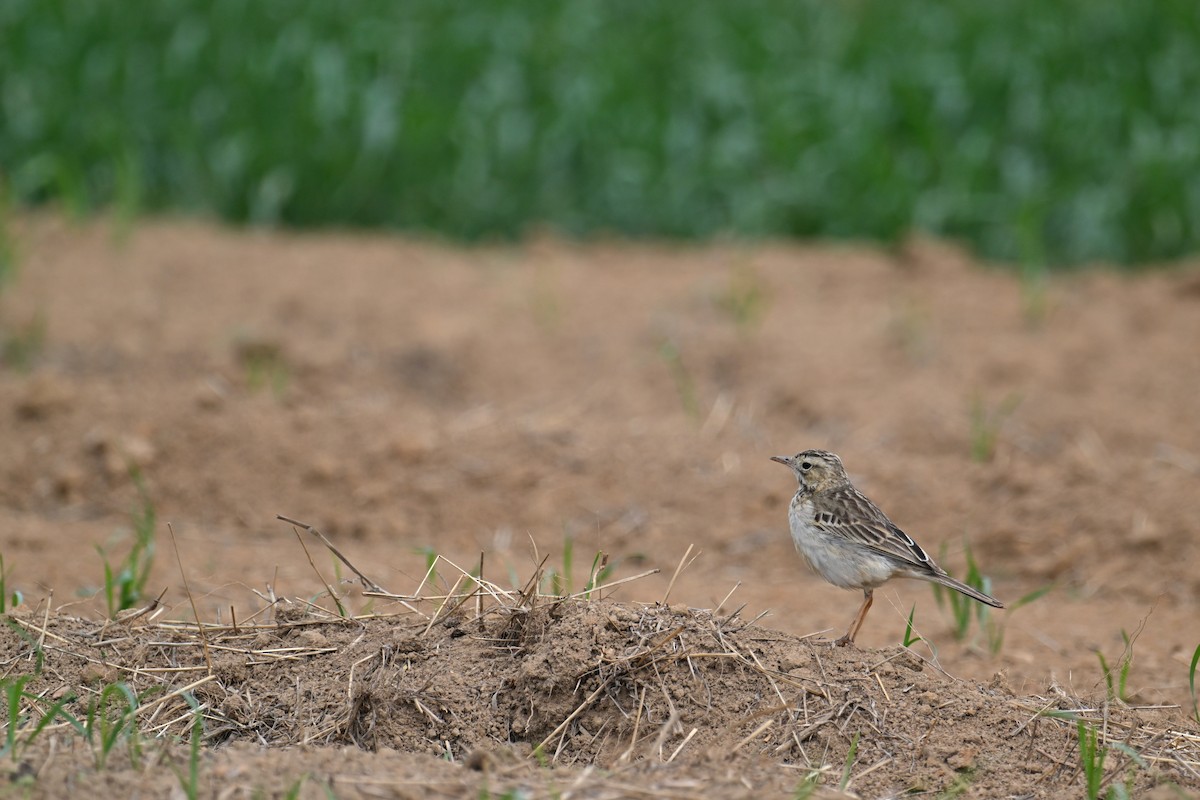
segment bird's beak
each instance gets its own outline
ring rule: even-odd
[[[791,458],[784,456],[771,456],[770,460],[780,463],[786,466],[791,466]]]

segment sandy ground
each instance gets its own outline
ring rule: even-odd
[[[0,333],[7,343],[33,342],[25,369],[8,343],[0,381],[0,550],[34,631],[48,606],[51,620],[85,639],[104,616],[102,550],[117,561],[130,549],[136,467],[157,515],[156,557],[146,593],[166,592],[156,624],[194,618],[166,526],[169,521],[200,618],[224,626],[253,618],[283,637],[273,596],[303,614],[300,597],[332,610],[322,579],[336,586],[349,612],[399,613],[397,604],[363,597],[347,571],[309,537],[315,570],[281,513],[316,525],[369,577],[390,592],[414,593],[432,552],[484,574],[499,586],[520,588],[538,569],[571,572],[559,587],[582,588],[596,552],[609,553],[614,579],[662,570],[607,593],[629,625],[599,623],[586,603],[520,651],[521,664],[463,678],[544,700],[526,728],[513,728],[516,705],[496,705],[498,718],[472,727],[454,698],[457,734],[422,716],[395,678],[379,678],[375,742],[352,736],[346,674],[360,654],[351,635],[311,658],[306,676],[337,675],[328,704],[342,726],[272,737],[240,729],[211,739],[203,774],[214,794],[271,757],[275,774],[301,776],[329,761],[393,776],[403,763],[422,775],[412,797],[444,778],[446,793],[479,796],[481,776],[493,774],[497,793],[525,785],[526,765],[496,772],[455,765],[490,742],[524,765],[528,751],[624,663],[609,705],[579,714],[551,764],[538,764],[529,792],[562,791],[591,768],[616,781],[686,797],[688,784],[754,792],[794,791],[812,767],[836,788],[853,733],[863,731],[853,790],[870,797],[908,789],[1049,796],[1082,791],[1071,727],[1061,724],[1040,744],[1010,734],[1045,701],[1119,711],[1128,730],[1191,731],[1188,663],[1200,639],[1200,394],[1200,270],[1187,264],[1132,277],[1099,270],[1031,286],[940,243],[913,241],[891,252],[867,247],[723,244],[695,247],[535,239],[520,246],[459,247],[374,235],[237,232],[193,222],[147,222],[122,239],[104,222],[80,226],[36,216],[17,223],[18,274],[0,289]],[[962,639],[926,584],[897,582],[880,590],[855,650],[830,651],[815,642],[842,633],[860,599],[811,576],[791,547],[785,515],[795,480],[768,456],[814,447],[840,452],[855,482],[956,576],[966,571],[967,547],[1003,601],[1049,589],[1039,600],[974,621]],[[694,655],[687,640],[732,630],[773,640],[755,664],[749,639],[704,645],[736,662],[726,697],[707,672],[705,704],[696,705],[696,671],[653,674],[642,647]],[[785,743],[799,710],[741,749],[779,675],[792,675],[783,708],[817,690],[835,728],[811,732],[816,748]],[[478,650],[439,663],[438,679],[497,657],[484,647],[497,631],[457,638],[402,616],[369,623],[370,641],[473,642]],[[1155,762],[1137,772],[1137,787],[1200,785],[1199,768]],[[853,678],[888,656],[913,658],[919,681]],[[1131,654],[1124,702],[1108,703],[1097,650],[1114,666]],[[977,738],[964,756],[922,737],[930,719]],[[657,696],[646,744],[629,752],[640,686]],[[118,788],[175,773],[109,768],[101,778]],[[529,653],[558,640],[559,659],[591,676],[565,676]],[[73,786],[54,768],[37,785],[49,797]],[[459,575],[444,563],[424,593],[447,590]],[[757,759],[721,773],[712,751]],[[256,692],[256,671],[241,664],[236,691]],[[914,605],[914,654],[897,648]],[[693,550],[664,607],[657,606],[689,545]],[[402,797],[408,789],[381,777],[371,790]],[[973,711],[943,718],[937,696]],[[700,731],[670,764],[663,762],[694,726]],[[9,636],[7,664],[29,655]],[[838,691],[872,714],[847,714]],[[586,774],[578,793],[609,791]],[[63,664],[64,684],[91,685]],[[264,792],[286,792],[291,784],[262,782]],[[1000,778],[1033,763],[1028,779]]]

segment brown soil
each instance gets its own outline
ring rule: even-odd
[[[147,223],[122,240],[102,223],[80,227],[38,216],[17,225],[18,277],[0,289],[0,542],[8,583],[26,596],[0,646],[6,676],[29,674],[34,714],[74,691],[77,717],[115,680],[145,692],[140,756],[125,742],[99,771],[96,748],[58,722],[4,763],[29,795],[178,793],[188,766],[188,703],[170,691],[190,685],[206,716],[200,795],[391,796],[764,796],[793,794],[809,775],[869,798],[915,790],[984,796],[1083,796],[1074,724],[1036,712],[1072,709],[1143,759],[1112,749],[1105,778],[1161,793],[1200,788],[1200,728],[1192,718],[1187,666],[1200,639],[1200,346],[1200,272],[1187,266],[1129,278],[1098,270],[1031,288],[944,245],[917,241],[897,250],[728,244],[701,248],[533,240],[521,247],[462,248],[384,237],[233,232],[195,223]],[[767,457],[810,447],[839,451],[857,484],[956,575],[965,571],[964,541],[1004,601],[1052,586],[1043,598],[972,624],[963,642],[925,584],[896,582],[879,590],[856,649],[831,649],[819,640],[841,633],[860,600],[811,576],[793,551],[785,525],[793,478]],[[129,467],[139,470],[160,521],[147,601],[166,589],[161,609],[105,627],[102,556],[124,558],[138,496]],[[368,597],[318,541],[274,519],[279,513],[312,523],[379,586],[423,600]],[[553,587],[581,589],[598,550],[616,566],[609,582],[660,569],[592,598],[554,603]],[[475,569],[482,553],[490,589],[440,614],[438,595],[474,588],[452,564]],[[1132,652],[1124,701],[1109,701],[1096,650],[1114,667]],[[172,542],[207,632],[166,621],[195,619]],[[323,580],[334,586],[354,622],[336,618]],[[971,458],[984,430],[996,433],[993,454]],[[422,587],[429,551],[449,558]],[[919,644],[899,648],[912,607]],[[540,575],[542,595],[515,591]]]

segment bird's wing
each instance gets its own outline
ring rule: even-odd
[[[892,557],[905,564],[940,575],[946,574],[921,547],[906,533],[889,520],[885,514],[860,492],[851,486],[838,491],[833,503],[815,514],[815,523],[829,532],[866,546],[880,553]]]

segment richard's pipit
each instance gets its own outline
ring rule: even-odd
[[[845,589],[862,589],[864,600],[845,635],[833,642],[838,646],[852,644],[872,603],[874,589],[894,577],[912,578],[940,584],[993,607],[1002,608],[1002,602],[949,576],[921,547],[850,483],[840,458],[836,454],[821,450],[806,450],[794,456],[776,456],[771,459],[792,468],[800,486],[790,504],[789,521],[793,542],[811,568],[828,582]]]

